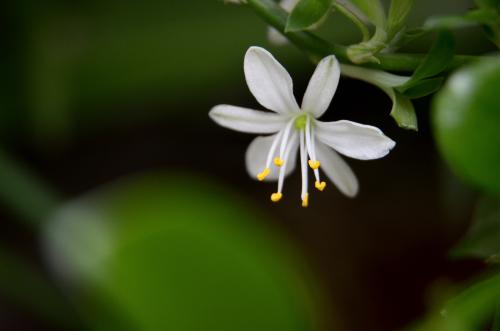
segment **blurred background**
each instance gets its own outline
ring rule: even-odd
[[[292,75],[299,101],[314,67],[303,53],[292,46],[275,47],[266,40],[266,25],[248,8],[204,0],[178,1],[101,1],[25,0],[3,2],[0,107],[0,330],[343,330],[384,331],[401,329],[424,315],[439,298],[480,274],[484,267],[480,260],[452,260],[447,253],[467,231],[477,194],[454,177],[436,152],[429,124],[429,98],[416,101],[420,132],[400,130],[389,116],[391,101],[375,87],[342,77],[337,94],[324,120],[346,119],[377,126],[398,144],[385,159],[367,162],[348,160],[360,180],[361,190],[356,200],[344,197],[332,185],[322,193],[312,194],[309,209],[300,208],[300,178],[297,172],[286,181],[285,198],[279,205],[268,201],[275,185],[256,182],[245,173],[244,153],[253,136],[229,131],[214,124],[207,116],[212,106],[223,103],[259,108],[245,84],[242,65],[246,48],[255,44],[269,49]],[[430,15],[462,13],[473,5],[471,1],[438,1],[418,1],[410,23],[416,26]],[[358,40],[357,31],[336,12],[319,33],[344,45]],[[493,48],[486,38],[473,27],[456,34],[459,53],[480,54]],[[409,51],[425,51],[431,43],[425,38],[408,46]]]

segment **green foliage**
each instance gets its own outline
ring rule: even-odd
[[[370,40],[364,40],[360,43],[349,46],[347,50],[347,54],[351,62],[356,64],[371,63],[381,64],[376,54],[387,48],[391,43],[397,34],[404,29],[407,17],[413,4],[413,0],[392,0],[389,15],[386,21],[385,13],[382,4],[378,1],[353,1],[359,8],[370,20],[375,26],[375,32]],[[352,21],[356,24],[356,19]],[[347,17],[352,19],[349,15]]]
[[[2,300],[22,308],[52,325],[65,328],[65,329],[80,330],[80,326],[78,326],[79,319],[74,310],[67,304],[66,299],[43,273],[41,269],[24,260],[20,256],[11,253],[7,247],[2,246],[0,249],[0,294]]]
[[[266,224],[268,220],[237,199],[233,194],[206,180],[178,174],[169,176],[157,174],[127,180],[69,204],[56,215],[47,228],[46,242],[55,268],[65,280],[81,290],[73,295],[84,313],[92,318],[96,330],[111,320],[115,321],[112,329],[120,329],[125,323],[133,330],[147,331],[151,330],[249,330],[313,330],[309,290],[299,271],[299,266],[288,246]]]
[[[487,279],[479,281],[464,290],[459,294],[438,307],[424,320],[414,327],[409,329],[412,331],[471,331],[482,330],[488,323],[492,321],[496,308],[500,298],[500,275],[496,275]]]
[[[434,134],[441,152],[453,170],[465,179],[484,190],[500,197],[500,177],[497,172],[500,167],[500,129],[500,114],[498,106],[498,92],[500,88],[500,57],[483,60],[475,64],[463,68],[453,75],[436,97],[433,107],[433,118]]]
[[[454,54],[454,42],[452,34],[448,31],[443,31],[439,33],[434,44],[422,62],[417,68],[410,79],[404,84],[398,87],[398,91],[405,93],[405,91],[416,86],[421,83],[422,80],[437,75],[448,67]],[[434,88],[433,83],[427,82],[426,87],[430,87]]]
[[[382,4],[380,0],[351,0],[351,3],[355,5],[374,25],[380,27],[384,26],[386,21],[386,17],[384,9]]]
[[[500,331],[500,299],[498,300],[497,301],[495,307],[495,312],[494,319],[491,331]]]
[[[415,0],[392,0],[390,7],[387,21],[386,25],[386,29],[388,34],[388,40],[392,40],[405,26],[407,17],[411,11],[414,1]]]
[[[400,127],[407,129],[418,131],[418,124],[416,115],[414,107],[409,98],[398,92],[392,89],[390,89],[385,92],[392,98],[393,104],[390,114],[394,119]]]
[[[491,263],[500,263],[500,199],[484,196],[479,200],[476,208],[472,224],[466,235],[452,251],[451,254],[454,257],[472,257],[479,258]]]
[[[312,27],[323,19],[327,15],[331,8],[332,4],[332,0],[300,0],[294,8],[288,18],[285,30],[285,32],[291,32],[304,30]]]
[[[491,24],[495,20],[497,15],[492,10],[488,9],[475,9],[477,10],[472,10],[462,15],[442,16],[435,17],[431,17],[425,21],[423,28],[426,30],[451,29],[458,29],[472,26],[480,24]]]
[[[435,78],[430,78],[421,80],[413,85],[404,91],[404,95],[411,99],[415,99],[423,97],[434,93],[440,89],[444,81],[444,77],[437,77]]]

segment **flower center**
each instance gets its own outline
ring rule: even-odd
[[[299,131],[305,130],[309,114],[304,112],[304,113],[301,114],[296,116],[295,119],[294,124],[295,128]]]

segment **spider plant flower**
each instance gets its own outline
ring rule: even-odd
[[[339,63],[333,55],[327,56],[319,62],[311,78],[300,107],[294,97],[292,79],[283,66],[265,49],[258,47],[250,47],[246,53],[244,61],[244,71],[248,87],[259,103],[270,111],[262,111],[228,105],[218,105],[212,108],[209,115],[218,125],[238,131],[266,135],[255,138],[248,148],[246,154],[246,167],[250,175],[260,181],[278,181],[277,191],[271,195],[271,200],[277,203],[283,196],[284,179],[295,169],[298,153],[302,179],[302,189],[301,194],[302,206],[307,207],[309,202],[309,167],[314,177],[314,187],[321,192],[325,189],[326,183],[322,178],[323,173],[343,193],[352,198],[358,193],[358,182],[353,172],[339,154],[362,160],[368,160],[382,158],[395,146],[395,142],[383,134],[378,128],[345,120],[330,122],[324,122],[317,120],[328,108],[337,88],[340,75]]]

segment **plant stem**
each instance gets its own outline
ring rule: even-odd
[[[347,53],[347,48],[341,45],[330,43],[309,32],[301,31],[302,32],[286,33],[285,35],[290,41],[298,47],[319,58],[334,54],[340,62],[351,64],[351,62],[348,58]],[[424,54],[386,53],[378,53],[376,57],[380,60],[379,64],[368,63],[363,65],[364,66],[383,70],[396,71],[413,71],[418,66],[425,56]],[[248,6],[253,10],[270,25],[280,31],[284,31],[288,14],[278,4],[271,0],[247,0]],[[450,68],[454,68],[477,58],[476,56],[460,55],[455,55],[450,64]]]
[[[0,203],[4,205],[23,220],[27,222],[31,226],[36,226],[54,210],[60,200],[59,196],[42,181],[16,160],[12,158],[5,152],[0,149]]]

